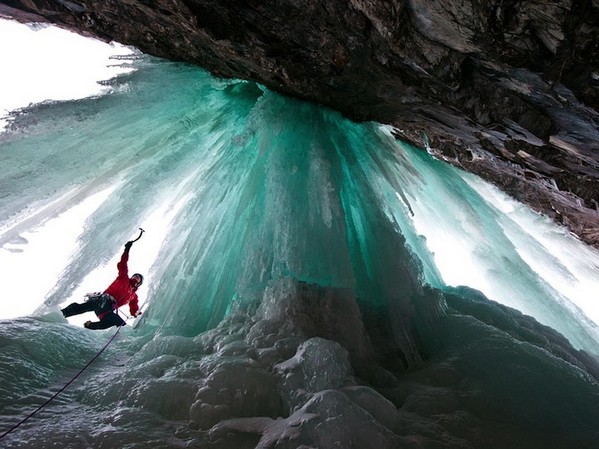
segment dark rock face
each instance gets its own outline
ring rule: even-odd
[[[332,107],[357,120],[373,120],[395,125],[397,137],[429,149],[436,156],[479,175],[497,185],[511,195],[563,223],[587,243],[599,247],[599,0],[517,0],[487,1],[469,0],[437,2],[414,0],[390,2],[382,0],[295,0],[260,2],[249,0],[159,0],[147,1],[121,0],[19,0],[2,2],[0,14],[24,21],[48,21],[85,34],[132,45],[147,53],[173,60],[187,61],[205,67],[218,76],[253,79],[277,91]]]

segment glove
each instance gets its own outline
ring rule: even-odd
[[[132,241],[128,241],[125,245],[125,249],[128,250],[130,249],[133,243]]]
[[[141,311],[137,311],[136,313],[131,316],[135,317],[133,318],[138,317],[142,315],[142,312]]]

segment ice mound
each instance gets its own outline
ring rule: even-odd
[[[589,448],[597,439],[599,388],[597,363],[593,356],[573,348],[562,336],[521,313],[489,301],[476,291],[465,289],[446,290],[423,289],[421,297],[411,297],[413,309],[404,319],[419,326],[415,336],[423,360],[418,366],[406,368],[390,356],[399,348],[392,340],[386,346],[378,326],[385,326],[384,313],[375,322],[363,318],[363,310],[349,290],[315,285],[286,278],[270,285],[257,307],[236,306],[216,328],[190,337],[162,333],[138,334],[128,328],[106,354],[103,363],[87,372],[84,379],[39,423],[53,435],[50,440],[26,425],[14,439],[8,439],[6,448],[41,447],[49,441],[55,443],[75,436],[102,448],[117,444],[134,448],[149,444],[161,448],[187,447],[213,449],[372,448],[455,449],[521,447]],[[25,328],[18,331],[28,339],[24,346],[4,332],[2,357],[6,367],[14,360],[28,360],[23,351],[32,351],[36,355],[19,373],[34,372],[33,382],[21,380],[20,392],[32,392],[50,378],[46,367],[58,360],[65,365],[74,345],[97,349],[103,338],[72,326],[54,324],[41,328],[38,320],[11,323]],[[18,404],[6,405],[18,396],[6,390],[3,408],[16,416],[23,412]],[[56,339],[46,352],[33,351],[37,345],[43,346],[48,332],[56,333]],[[74,418],[67,399],[85,409],[85,419]]]

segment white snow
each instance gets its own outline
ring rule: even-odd
[[[134,49],[115,43],[111,44],[81,36],[75,33],[53,26],[38,24],[24,25],[14,21],[0,18],[0,91],[0,133],[6,126],[9,112],[37,103],[49,100],[57,101],[83,98],[102,94],[108,92],[110,88],[97,82],[103,81],[134,70],[112,57],[132,55]]]

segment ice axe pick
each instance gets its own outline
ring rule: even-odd
[[[145,230],[140,227],[139,230],[140,230],[140,234],[139,235],[135,240],[131,241],[131,243],[138,241],[142,236],[145,231]]]

